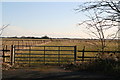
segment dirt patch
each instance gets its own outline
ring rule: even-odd
[[[112,77],[104,75],[105,74],[97,74],[95,73],[81,72],[82,71],[76,72],[77,71],[73,72],[75,71],[66,70],[60,67],[55,66],[53,67],[49,66],[49,67],[45,69],[44,67],[44,69],[38,68],[29,68],[15,69],[3,70],[3,80],[7,80],[11,79],[12,80],[25,79],[34,80],[38,79],[38,80],[42,79],[51,80],[57,79],[55,80],[60,79],[62,79],[73,78],[71,79],[76,78],[108,78],[108,79],[112,78]]]

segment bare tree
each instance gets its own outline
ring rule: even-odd
[[[104,0],[100,0],[102,1],[90,2],[86,2],[81,5],[80,5],[78,9],[74,9],[77,10],[79,12],[85,12],[83,13],[87,12],[86,16],[88,17],[88,20],[86,20],[79,24],[80,25],[81,25],[85,24],[87,29],[92,33],[90,33],[88,34],[94,37],[97,37],[100,41],[101,45],[101,49],[104,54],[104,50],[107,44],[106,45],[106,40],[107,38],[111,38],[112,40],[116,38],[119,31],[119,28],[115,33],[109,34],[106,36],[105,32],[115,27],[118,27],[118,23],[120,23],[119,19],[120,13],[120,9],[118,4],[120,4],[120,1]]]
[[[116,0],[100,0],[102,1],[88,2],[83,3],[85,4],[80,5],[78,9],[75,10],[77,10],[85,12],[85,11],[89,11],[95,9],[96,9],[100,12],[98,13],[101,14],[107,14],[105,16],[103,15],[104,17],[104,19],[114,21],[120,22],[118,20],[119,17],[117,16],[120,15],[120,9],[119,4],[120,6],[120,1]]]

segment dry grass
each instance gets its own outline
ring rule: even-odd
[[[97,40],[76,40],[60,39],[52,39],[54,40],[48,39],[3,39],[3,45],[12,45],[10,44],[18,45],[18,40],[20,40],[19,44],[22,45],[37,45],[37,46],[42,44],[42,45],[43,46],[77,46],[77,50],[83,50],[83,49],[85,45],[85,50],[99,50],[100,48],[100,42]],[[26,51],[16,51],[16,53],[27,53],[29,54],[30,52],[30,55],[16,55],[16,57],[43,57],[45,56],[43,55],[31,55],[34,54],[44,54],[44,52],[45,51],[30,51],[32,52]],[[116,51],[118,48],[118,44],[117,40],[115,40],[111,42],[108,40],[107,39],[106,44],[108,44],[105,49],[105,50]],[[47,55],[44,57],[50,57],[52,58],[45,59],[49,61],[51,60],[55,61],[58,60],[58,55]],[[73,61],[73,59],[69,59],[69,57],[73,57],[74,59],[73,55],[72,56],[66,55],[64,56],[62,55],[60,59],[61,60],[68,62],[71,60]],[[31,58],[31,63],[35,63],[33,62],[35,61],[39,63],[41,62],[38,60],[44,60],[44,58]],[[90,56],[92,57],[97,55],[99,53],[87,53],[86,51],[85,56]],[[31,49],[39,50],[43,50],[45,48],[41,47],[31,47]],[[48,54],[58,54],[58,52],[56,51],[50,51],[52,52],[46,51],[45,53]],[[74,54],[74,52],[60,52],[60,54],[69,54]],[[52,50],[58,50],[58,48],[57,47],[51,48],[50,47],[45,49]],[[62,50],[71,50],[69,49],[75,50],[72,48],[59,48]],[[19,61],[19,59],[22,60],[29,60],[29,58],[17,58]],[[22,47],[20,48],[19,46],[19,49],[29,49],[29,47]],[[81,56],[82,54],[81,52],[77,52],[77,56]],[[46,41],[47,43],[48,44],[44,44],[42,43],[46,43],[43,41]],[[99,46],[95,46],[96,43]],[[52,57],[56,57],[56,58],[53,59]],[[9,40],[11,41],[6,41]],[[58,62],[53,62],[56,63]],[[77,58],[78,60],[78,57]]]

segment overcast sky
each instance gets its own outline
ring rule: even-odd
[[[78,8],[79,5],[83,3],[83,1],[79,2],[2,2],[2,23],[3,25],[10,24],[4,31],[3,36],[33,36],[40,37],[46,35],[50,37],[61,38],[89,38],[89,34],[88,36],[85,31],[85,27],[83,26],[78,26],[77,24],[86,19],[85,15],[82,13],[77,13],[74,9]]]

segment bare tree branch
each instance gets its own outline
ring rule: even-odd
[[[3,25],[1,29],[0,27],[0,35],[2,35],[4,29],[10,25],[11,24],[6,24],[8,25]]]
[[[76,9],[76,11],[81,12],[86,12],[88,13],[84,15],[90,19],[86,20],[79,24],[80,25],[86,24],[87,26],[86,28],[92,33],[90,34],[89,32],[90,36],[92,34],[92,36],[95,36],[100,40],[101,44],[101,48],[104,53],[104,48],[105,48],[107,44],[106,43],[106,39],[111,37],[111,41],[112,40],[116,38],[118,33],[120,30],[119,30],[114,33],[110,34],[109,33],[106,37],[105,32],[110,29],[119,26],[115,23],[120,23],[119,19],[118,21],[119,17],[117,16],[120,16],[120,8],[119,10],[120,6],[119,8],[118,5],[120,2],[120,1],[116,1],[108,0],[109,1],[105,0],[107,1],[101,0],[103,1],[93,2],[87,2],[81,5],[80,5],[78,9]]]

